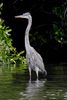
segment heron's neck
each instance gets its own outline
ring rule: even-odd
[[[28,25],[25,32],[25,46],[26,50],[29,50],[30,43],[29,40],[29,33],[32,23],[32,18],[28,19]]]

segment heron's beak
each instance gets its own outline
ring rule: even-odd
[[[15,16],[15,18],[26,18],[22,15],[17,15],[19,16]]]

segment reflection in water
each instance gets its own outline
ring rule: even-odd
[[[20,100],[24,100],[23,99],[24,96],[24,99],[30,100],[34,100],[38,98],[36,98],[40,91],[41,92],[42,91],[45,85],[46,79],[44,80],[39,81],[41,80],[31,81],[28,82],[26,90],[23,92],[25,93],[21,92],[20,93],[21,97],[22,96]]]
[[[19,70],[22,68],[22,64],[20,67],[18,65],[17,67],[13,65],[7,66],[9,65],[4,66],[0,66],[0,100],[67,100],[67,64],[63,64],[65,65],[49,65],[48,71],[47,82],[46,79],[42,80],[30,81],[28,81],[27,76],[28,78],[27,74],[28,75],[25,70]]]

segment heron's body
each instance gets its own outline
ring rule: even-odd
[[[45,69],[45,68],[42,57],[41,56],[30,44],[29,39],[29,33],[32,23],[32,18],[30,14],[31,13],[25,13],[22,15],[16,16],[16,18],[24,18],[28,19],[28,25],[25,32],[25,43],[26,53],[26,57],[28,64],[29,68],[30,80],[31,78],[31,70],[34,70],[36,73],[38,79],[38,73],[39,71],[46,74],[44,75],[47,75],[47,73]]]
[[[29,52],[29,53],[26,53],[26,56],[28,63],[33,71],[34,70],[35,70],[37,66],[39,69],[39,71],[44,72],[45,68],[44,70],[44,66],[42,58],[38,52],[37,54],[37,51],[32,47],[30,47]],[[31,51],[32,52],[30,52],[30,51]],[[41,68],[41,66],[42,66],[42,67]]]

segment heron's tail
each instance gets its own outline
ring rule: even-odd
[[[44,76],[47,76],[47,71],[45,69],[43,73],[46,75]]]
[[[47,77],[47,71],[45,69],[45,74]]]

